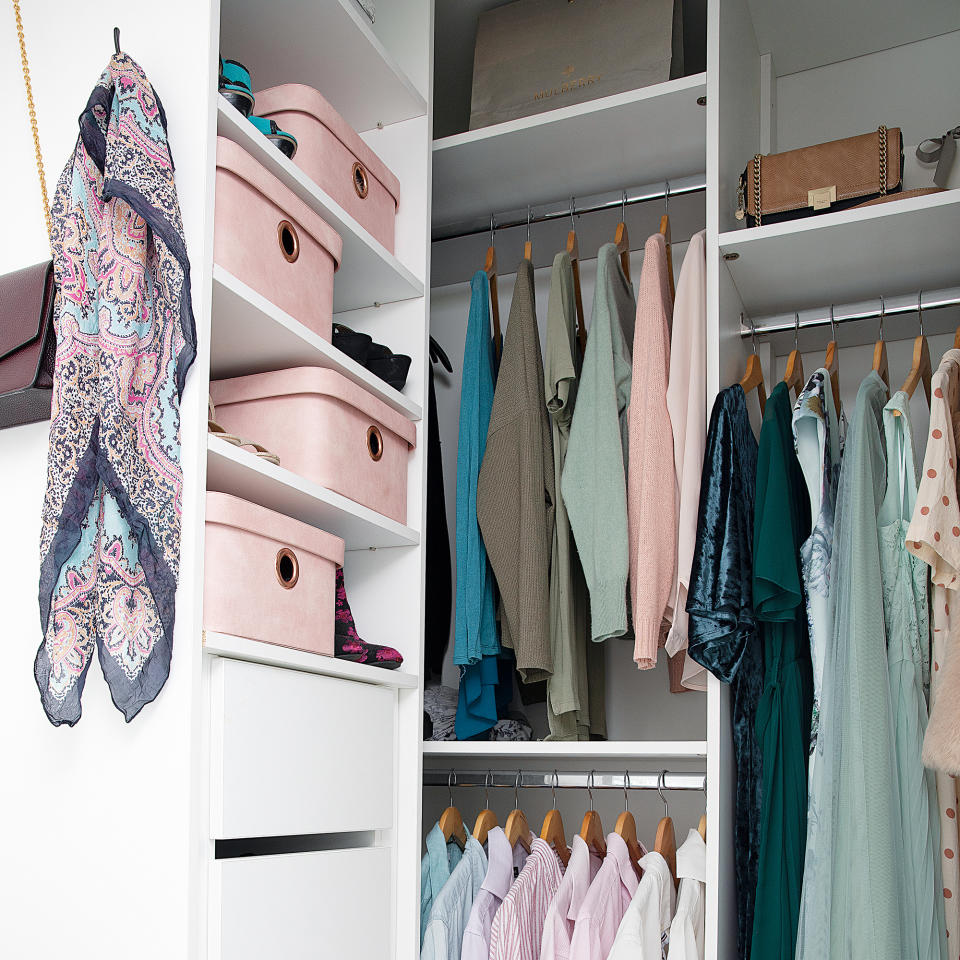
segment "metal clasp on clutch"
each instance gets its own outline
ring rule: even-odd
[[[836,185],[824,187],[808,191],[808,205],[815,210],[822,210],[830,207],[832,203],[835,203],[837,198]]]

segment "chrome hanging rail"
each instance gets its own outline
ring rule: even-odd
[[[651,772],[581,770],[577,771],[547,770],[463,770],[456,768],[437,768],[423,770],[423,786],[447,787],[452,775],[456,777],[456,787],[492,788],[496,787],[513,789],[517,784],[520,788],[595,789],[667,790],[674,791],[706,791],[706,774],[690,772],[676,773],[667,770]]]
[[[567,218],[573,214],[580,215],[616,209],[661,199],[665,200],[706,191],[705,176],[685,178],[624,190],[593,195],[608,198],[591,202],[589,198],[576,200],[575,211],[572,198],[533,205],[531,209],[539,207],[556,207],[557,203],[567,205],[528,216],[526,211],[502,218],[494,213],[493,218],[497,231]],[[437,242],[490,233],[490,218],[485,216],[482,224],[478,217],[475,224],[465,228],[462,224],[436,227],[432,233],[432,241]]]
[[[856,321],[877,319],[881,318],[881,301],[883,305],[882,313],[885,318],[905,314],[917,314],[922,295],[922,308],[924,312],[936,309],[960,305],[960,287],[937,291],[921,291],[912,298],[908,295],[902,298],[892,299],[877,297],[876,306],[851,309],[843,306],[835,307],[832,311],[830,306],[818,308],[804,316],[802,310],[799,323],[792,314],[766,322],[760,322],[752,325],[742,320],[740,326],[740,336],[744,339],[753,336],[771,335]]]

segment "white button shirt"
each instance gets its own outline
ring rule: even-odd
[[[676,913],[670,929],[668,960],[704,960],[705,883],[706,879],[706,845],[697,830],[690,829],[686,840],[677,852],[677,874],[680,884]]]
[[[658,852],[650,852],[638,861],[645,872],[619,927],[608,960],[665,960],[669,931],[674,913],[676,895],[668,864]]]

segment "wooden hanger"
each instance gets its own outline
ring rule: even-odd
[[[803,390],[805,383],[801,354],[798,348],[799,315],[795,312],[795,348],[789,353],[784,380],[789,389],[793,389],[797,398]]]
[[[923,333],[922,308],[922,289],[918,294],[918,314],[920,333],[914,342],[912,366],[904,383],[902,389],[911,398],[918,384],[922,382],[929,410],[931,395],[931,388],[932,366],[928,341]]]
[[[621,266],[628,281],[631,281],[630,270],[630,244],[628,231],[625,222],[626,189],[622,192],[622,207],[621,220],[618,224],[616,229],[614,242],[620,255]]]
[[[579,269],[579,251],[577,235],[575,229],[574,215],[575,209],[574,198],[571,198],[571,228],[567,236],[566,251],[571,260],[574,288],[576,313],[577,333],[581,355],[585,354],[587,333],[586,332]]]
[[[827,346],[824,367],[830,375],[831,385],[836,413],[839,420],[841,413],[841,402],[840,398],[838,345],[836,337],[836,328],[833,305],[831,303],[830,310],[831,340]]]
[[[671,303],[675,297],[674,273],[673,269],[671,236],[670,221],[668,209],[670,190],[669,180],[665,180],[665,202],[664,213],[660,219],[659,233],[664,236],[665,242],[667,269],[668,278],[671,297]]]
[[[561,862],[566,866],[569,862],[570,852],[566,842],[562,817],[556,806],[556,790],[559,780],[556,769],[554,773],[553,796],[553,807],[545,816],[540,834],[541,839],[551,844]]]
[[[953,346],[954,349],[960,349],[960,327],[958,327],[955,333],[954,341]]]
[[[745,395],[749,395],[752,390],[757,389],[761,414],[765,413],[766,394],[762,366],[756,347],[755,328],[752,317],[750,321],[753,352],[747,359],[746,371],[740,382],[741,387]],[[741,311],[740,319],[742,327],[744,316]]]
[[[889,391],[890,384],[889,369],[886,346],[883,335],[883,321],[885,314],[885,306],[884,299],[881,295],[880,319],[879,338],[875,345],[873,359],[872,369],[878,373]]]
[[[484,269],[489,281],[490,295],[492,314],[494,347],[497,358],[501,356],[502,341],[497,283],[497,262],[494,242],[495,220],[491,215],[491,223],[490,244],[486,253]]]
[[[642,875],[642,869],[639,864],[643,852],[637,839],[636,822],[628,807],[629,773],[625,771],[624,778],[624,792],[625,810],[619,814],[613,831],[624,840],[629,852],[631,864],[639,880]]]
[[[522,772],[518,771],[515,786],[515,808],[509,815],[504,829],[511,848],[515,847],[518,842],[528,854],[530,849],[529,836],[531,832],[525,815],[518,805],[518,793]]]
[[[606,847],[605,836],[599,815],[594,808],[592,788],[593,790],[594,771],[590,771],[588,783],[588,792],[590,800],[590,807],[583,819],[579,835],[586,843],[588,847],[596,852],[602,857],[606,857]]]
[[[523,258],[532,262],[532,246],[530,230],[531,212],[530,204],[528,205],[527,210],[526,239],[524,246]]]
[[[667,863],[675,886],[677,882],[676,867],[676,850],[677,852],[675,829],[672,819],[669,815],[668,804],[662,793],[662,789],[665,784],[666,769],[661,774],[658,782],[657,789],[659,795],[664,804],[665,815],[660,821],[657,828],[654,847],[655,851],[661,855]]]
[[[489,807],[489,781],[492,777],[491,772],[487,771],[485,778],[485,808],[478,814],[473,831],[473,835],[478,841],[482,845],[486,843],[488,834],[490,830],[499,825],[496,815]]]
[[[698,832],[703,840],[706,841],[707,829],[707,817],[705,813],[701,815],[698,826]]]
[[[451,771],[448,777],[448,788],[450,795],[450,804],[442,813],[439,820],[439,826],[446,842],[455,841],[462,850],[465,846],[467,837],[461,813],[453,804],[452,788],[456,781],[454,771]]]

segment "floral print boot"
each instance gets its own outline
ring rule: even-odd
[[[361,639],[357,633],[352,613],[346,596],[342,566],[338,567],[336,577],[335,644],[335,657],[355,662],[368,664],[386,669],[396,669],[403,663],[403,657],[395,648],[369,643]]]

